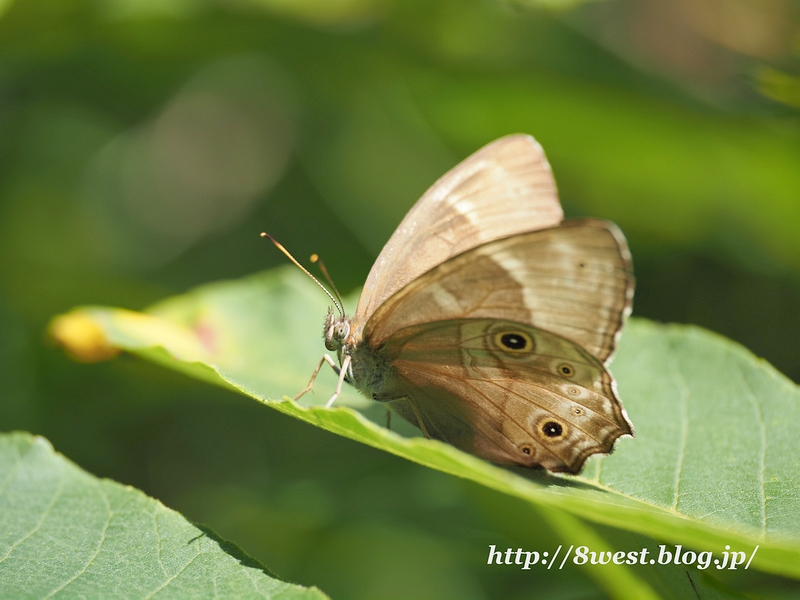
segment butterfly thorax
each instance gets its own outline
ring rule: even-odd
[[[390,400],[386,396],[386,385],[391,376],[391,370],[387,360],[380,352],[369,345],[361,343],[361,328],[354,326],[353,321],[345,316],[336,317],[333,312],[329,310],[324,329],[325,346],[328,350],[336,353],[339,364],[343,366],[346,355],[350,357],[345,380],[367,397],[376,400]]]

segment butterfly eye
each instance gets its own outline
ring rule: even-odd
[[[566,363],[562,363],[556,368],[559,374],[565,377],[572,377],[575,373],[574,368],[570,365]]]
[[[510,332],[506,331],[495,334],[495,342],[500,348],[514,352],[528,352],[532,351],[534,346],[533,341],[527,333],[518,331],[514,331]]]
[[[333,339],[339,341],[343,341],[349,336],[350,328],[349,323],[345,321],[340,321],[334,325],[333,330]]]
[[[580,390],[578,388],[574,387],[571,387],[567,390],[569,394],[576,396],[580,394]]]
[[[576,416],[582,416],[584,413],[584,409],[576,406],[572,409],[572,413]]]

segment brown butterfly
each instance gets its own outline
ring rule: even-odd
[[[327,354],[325,360],[340,374],[339,385],[328,406],[336,399],[345,380],[371,399],[383,402],[429,436],[496,463],[546,468],[552,471],[578,473],[590,454],[611,452],[618,437],[634,432],[618,396],[613,378],[606,368],[624,322],[631,310],[634,283],[630,256],[624,236],[613,223],[592,219],[564,221],[552,172],[540,145],[529,135],[511,135],[487,145],[441,177],[411,209],[383,249],[370,272],[353,319],[329,312],[325,326],[325,346],[338,356],[338,367]]]

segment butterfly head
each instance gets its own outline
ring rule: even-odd
[[[339,353],[346,344],[350,335],[350,322],[345,316],[338,316],[334,313],[332,308],[330,308],[327,315],[324,330],[325,347],[330,351]]]

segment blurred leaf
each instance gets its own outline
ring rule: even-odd
[[[800,508],[796,492],[800,483],[800,392],[794,384],[736,344],[694,327],[662,326],[635,319],[628,328],[613,368],[618,380],[620,392],[637,430],[637,439],[622,439],[614,456],[593,458],[581,477],[554,476],[543,472],[501,469],[440,442],[416,437],[410,440],[378,426],[347,407],[328,409],[272,399],[302,389],[321,352],[316,343],[320,335],[312,317],[325,315],[325,298],[303,275],[292,269],[280,269],[236,281],[208,285],[153,307],[147,317],[116,309],[84,308],[69,314],[96,320],[111,343],[190,374],[234,388],[282,412],[344,436],[547,507],[557,507],[589,520],[720,553],[726,544],[749,553],[760,544],[752,566],[775,573],[800,577]],[[196,336],[198,351],[179,347],[170,331],[177,327]],[[333,390],[333,382],[317,383],[317,389]],[[164,339],[157,340],[159,319],[163,323]],[[138,322],[149,326],[139,334]],[[313,401],[324,404],[327,394]]]
[[[691,566],[679,566],[672,563],[643,565],[639,563],[633,568],[625,564],[592,564],[588,562],[580,566],[590,571],[593,578],[614,598],[632,598],[636,599],[655,598],[684,598],[695,596],[704,600],[730,598],[734,596],[713,588],[700,580],[703,570],[697,571]],[[584,547],[599,554],[604,553],[609,557],[618,552],[623,552],[627,560],[630,548],[647,548],[652,552],[657,552],[657,545],[646,537],[623,533],[629,538],[622,545],[606,539],[597,529],[563,511],[546,508],[541,508],[549,524],[572,549]],[[694,571],[695,583],[689,570]]]
[[[766,96],[776,101],[796,108],[800,108],[800,78],[769,67],[763,67],[758,75],[758,83],[760,91]]]
[[[409,83],[427,121],[444,137],[472,150],[502,135],[517,132],[532,133],[543,146],[553,167],[565,205],[577,207],[581,215],[601,215],[618,223],[625,231],[691,248],[712,242],[753,270],[767,270],[775,261],[800,273],[800,236],[796,235],[800,214],[800,149],[798,131],[792,121],[704,112],[692,107],[670,104],[625,90],[605,88],[532,69],[530,82],[500,75],[484,77],[418,73]],[[718,239],[728,233],[730,239]]]
[[[315,138],[304,153],[304,162],[330,208],[375,255],[409,207],[440,174],[470,152],[500,136],[519,132],[532,134],[543,145],[552,166],[569,216],[601,215],[618,223],[626,232],[654,242],[695,250],[711,248],[756,272],[800,271],[800,240],[796,225],[800,220],[800,145],[797,124],[789,118],[725,114],[685,102],[668,103],[626,88],[605,86],[531,66],[522,78],[518,72],[475,73],[381,63],[379,69],[361,58],[358,71],[366,73],[350,88],[350,97],[343,102],[345,116],[325,124],[333,133]],[[365,214],[371,227],[359,227],[355,214]]]
[[[281,582],[268,575],[264,568],[233,545],[218,539],[213,533],[191,524],[180,515],[131,487],[93,477],[54,451],[46,439],[23,433],[0,434],[0,577],[3,597],[32,598],[48,597],[58,594],[73,597],[152,597],[158,595],[176,597],[298,598],[311,599],[327,598],[318,590]]]
[[[252,5],[277,14],[286,15],[313,25],[324,26],[362,25],[378,18],[388,7],[391,3],[387,0],[232,0],[230,4]]]
[[[99,362],[115,357],[119,352],[118,348],[109,344],[105,337],[103,329],[91,318],[78,315],[71,315],[60,318],[54,319],[49,328],[49,333],[56,342],[63,340],[69,343],[69,356],[78,362]]]
[[[608,592],[611,597],[616,598],[657,599],[661,597],[644,577],[642,573],[625,564],[616,564],[610,563],[601,566],[588,563],[585,566],[600,586]],[[555,529],[563,540],[575,547],[586,546],[596,553],[613,553],[616,549],[611,546],[590,526],[582,522],[564,511],[541,507],[541,511],[546,518],[549,525]],[[556,553],[547,564],[551,565],[558,553]],[[565,555],[569,556],[567,548],[563,548]]]
[[[502,497],[489,489],[469,485],[470,494],[490,517],[495,525],[509,537],[509,547],[556,549],[561,544],[561,554],[584,546],[595,552],[623,552],[627,555],[632,550],[641,553],[641,549],[647,549],[650,556],[659,554],[661,544],[649,537],[621,529],[591,524],[560,510],[542,507],[532,511],[530,505],[518,498]],[[644,598],[654,594],[663,599],[699,598],[706,600],[742,597],[738,594],[732,593],[717,579],[719,572],[697,569],[696,565],[660,564],[639,563],[633,568],[611,562],[594,564],[589,561],[585,564],[575,565],[568,560],[560,572],[573,579],[580,573],[589,575],[613,598]],[[746,573],[751,579],[758,578],[762,589],[775,586],[775,582],[781,578],[752,570]],[[543,530],[552,530],[557,538],[544,543],[540,542]],[[674,554],[674,545],[667,548]],[[552,594],[541,594],[547,598]]]
[[[524,7],[557,10],[569,10],[577,7],[583,4],[600,1],[598,0],[505,0],[508,2]]]

